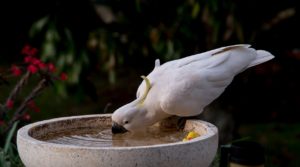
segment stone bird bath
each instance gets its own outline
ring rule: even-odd
[[[180,141],[174,143],[160,144],[145,146],[115,147],[93,147],[62,144],[58,144],[45,141],[38,139],[42,136],[64,130],[71,130],[85,128],[92,128],[104,126],[109,127],[111,126],[111,114],[104,114],[102,115],[90,115],[67,117],[59,118],[37,122],[25,126],[18,130],[17,139],[17,147],[22,161],[26,167],[112,167],[152,167],[156,166],[163,167],[208,167],[211,163],[216,155],[218,144],[218,130],[214,125],[200,120],[187,120],[184,127],[184,130],[189,131],[195,131],[201,135],[201,136],[189,141],[184,142]]]

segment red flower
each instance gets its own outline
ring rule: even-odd
[[[29,56],[26,56],[24,62],[26,63],[30,63],[30,64],[35,66],[36,68],[41,69],[45,69],[47,67],[45,63],[40,60],[40,59]],[[30,68],[32,68],[31,66]]]
[[[48,66],[48,70],[51,72],[55,72],[56,68],[55,67],[52,63],[49,63]]]
[[[30,107],[35,107],[36,106],[34,101],[32,100],[31,100],[27,103],[28,107],[32,108]]]
[[[63,72],[63,73],[60,74],[60,79],[64,81],[68,79],[68,78],[67,74]]]
[[[24,62],[27,63],[31,63],[33,58],[31,56],[27,56],[24,58]]]
[[[12,109],[14,105],[14,100],[13,102],[10,98],[6,103],[6,107],[9,109]]]
[[[27,106],[35,112],[40,112],[40,109],[38,108],[33,100],[32,100],[28,102],[27,105]]]
[[[36,107],[32,109],[34,110],[33,111],[38,113],[39,111],[40,113],[40,108]]]
[[[41,62],[38,64],[39,69],[43,69],[41,70],[46,69],[46,67],[47,67],[45,63]]]
[[[14,65],[12,65],[11,70],[13,75],[15,76],[19,76],[23,73],[22,72],[18,66]]]
[[[22,118],[23,120],[28,121],[32,118],[31,117],[28,113],[25,113]]]
[[[29,45],[25,45],[22,50],[21,53],[25,55],[29,55],[28,54],[30,51],[31,47]]]
[[[30,52],[31,57],[32,56],[35,56],[36,55],[38,50],[36,48],[32,48]]]
[[[38,68],[37,67],[33,65],[29,65],[27,68],[27,70],[31,72],[33,74],[35,74],[38,70]]]
[[[24,47],[21,52],[23,54],[29,56],[33,56],[37,54],[37,49],[30,46],[31,45],[28,45],[24,46]]]
[[[4,125],[5,124],[4,120],[1,120],[0,118],[0,126]]]
[[[32,56],[32,61],[30,62],[34,65],[40,65],[38,64],[42,63],[40,59],[34,58]]]

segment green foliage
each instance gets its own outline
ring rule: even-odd
[[[72,87],[70,92],[84,92],[85,80],[94,74],[106,76],[109,83],[115,86],[118,79],[120,69],[127,67],[138,69],[150,69],[153,65],[154,59],[159,58],[163,62],[180,58],[211,49],[220,46],[239,43],[252,43],[256,36],[255,34],[261,34],[260,28],[263,24],[258,22],[255,28],[247,26],[248,22],[238,14],[237,2],[229,0],[220,1],[218,0],[194,0],[182,1],[134,0],[128,1],[112,0],[108,1],[104,0],[98,0],[90,2],[62,2],[63,6],[57,5],[53,11],[49,11],[48,15],[36,21],[32,26],[29,33],[30,40],[39,48],[43,61],[54,61],[58,71],[66,71],[69,77],[68,82],[69,88]],[[56,84],[57,91],[65,97],[68,93],[66,85]],[[90,15],[83,15],[88,12],[98,15],[94,21]],[[71,8],[66,9],[64,5],[66,5]],[[267,24],[267,27],[272,27],[272,25]]]
[[[102,20],[102,24],[95,23],[94,29],[79,31],[74,27],[83,27],[80,22],[67,22],[73,18],[66,18],[58,13],[49,13],[49,15],[37,21],[33,24],[29,34],[31,39],[41,45],[40,48],[43,61],[56,61],[56,65],[59,71],[65,70],[68,74],[70,84],[79,84],[83,71],[87,70],[88,64],[90,69],[95,67],[107,73],[108,79],[112,84],[116,83],[116,67],[121,66],[127,63],[131,65],[135,62],[141,62],[140,65],[144,65],[143,60],[159,58],[163,61],[166,61],[175,59],[208,49],[237,37],[241,40],[243,39],[243,34],[234,16],[234,4],[226,1],[210,0],[212,1],[201,0],[179,1],[144,1],[136,0],[127,2],[118,0],[113,0],[109,1],[101,1],[93,2],[93,7],[89,11],[94,10]],[[61,95],[66,95],[66,88],[59,84],[58,89]],[[71,13],[66,17],[76,17],[76,13]],[[77,37],[87,35],[81,39]],[[74,12],[78,10],[70,10]]]
[[[244,18],[238,13],[239,11],[236,5],[243,3],[230,0],[190,0],[186,1],[172,0],[161,1],[157,0],[133,0],[129,1],[113,0],[95,0],[97,1],[68,2],[60,1],[53,11],[49,11],[48,15],[36,21],[32,26],[29,33],[30,39],[39,46],[43,61],[55,61],[58,71],[67,71],[69,78],[68,83],[73,86],[77,84],[85,85],[81,81],[94,73],[106,75],[108,81],[112,84],[116,84],[119,74],[117,69],[126,65],[136,69],[153,66],[154,59],[159,58],[163,62],[187,56],[214,48],[218,46],[240,43],[252,43],[255,39],[257,35],[263,32],[260,27],[266,25],[270,28],[273,24],[256,23],[256,27],[250,27],[246,24],[252,24],[251,21],[247,22],[245,18],[257,15],[249,14]],[[57,89],[61,95],[67,96],[67,90],[65,85],[57,85]],[[91,16],[99,15],[94,20]],[[269,18],[275,17],[269,14]],[[76,88],[80,93],[80,89]]]
[[[12,139],[16,130],[18,123],[19,122],[15,122],[13,126],[10,130],[6,138],[6,139],[5,143],[4,148],[0,148],[0,166],[3,167],[22,167],[24,166],[21,161],[18,155],[16,146],[12,143]]]
[[[68,79],[65,84],[59,83],[55,85],[60,95],[65,96],[67,95],[66,86],[68,84],[75,84],[79,83],[79,78],[81,74],[83,67],[89,63],[89,59],[84,47],[78,47],[71,31],[68,27],[62,24],[58,21],[56,16],[49,15],[39,20],[33,24],[28,36],[34,41],[42,42],[39,48],[41,59],[46,62],[55,62],[56,70],[59,72],[65,71],[68,75]]]
[[[261,123],[259,124],[248,124],[242,125],[240,133],[242,135],[251,135],[253,139],[259,141],[265,148],[266,158],[266,162],[265,167],[277,167],[282,166],[297,167],[300,165],[300,162],[298,161],[300,153],[299,136],[300,123]]]

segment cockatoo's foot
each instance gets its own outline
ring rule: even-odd
[[[183,117],[179,117],[178,124],[179,129],[183,129],[185,125],[186,121],[186,120],[193,119],[199,119],[199,115],[195,115],[197,116]]]
[[[159,126],[162,129],[171,129],[182,130],[184,128],[185,120],[182,119],[182,117],[176,116],[173,116],[169,117],[165,119],[164,119],[156,124],[155,125],[155,126]]]

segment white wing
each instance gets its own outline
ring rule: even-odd
[[[269,53],[264,51],[264,55],[260,54],[263,51],[257,51],[251,48],[247,45],[235,45],[214,50],[202,54],[202,57],[199,55],[192,56],[178,61],[179,66],[171,72],[168,76],[167,86],[163,87],[160,96],[160,104],[163,111],[171,115],[186,116],[192,116],[200,114],[205,107],[222,94],[226,87],[230,84],[234,77],[236,75],[254,64],[260,64],[274,57]]]
[[[160,103],[162,110],[167,113],[172,115],[183,116],[192,116],[200,114],[205,106],[206,106],[221,94],[228,85],[229,85],[233,78],[229,73],[223,73],[222,71],[211,69],[207,65],[207,68],[197,69],[196,64],[191,64],[187,67],[183,67],[182,69],[177,69],[170,78],[169,84],[162,89]],[[227,57],[230,55],[225,55],[223,56]]]
[[[197,68],[200,69],[207,66],[208,62],[211,66],[219,64],[223,62],[222,61],[223,57],[222,57],[215,62],[214,61],[213,63],[214,59],[212,59],[209,61],[204,61],[202,60],[207,60],[212,57],[211,56],[225,51],[234,48],[239,47],[243,47],[247,48],[251,46],[249,45],[237,44],[239,45],[235,45],[224,47],[218,48],[213,50],[202,53],[197,54],[180,59],[176,60],[170,61],[160,66],[160,62],[158,58],[155,62],[155,65],[153,70],[147,77],[150,79],[151,83],[156,82],[156,83],[160,81],[165,79],[171,72],[177,68],[178,68],[192,64],[196,62],[197,64]],[[145,85],[144,80],[139,86],[137,90],[136,97],[138,98],[141,93],[145,90]]]

